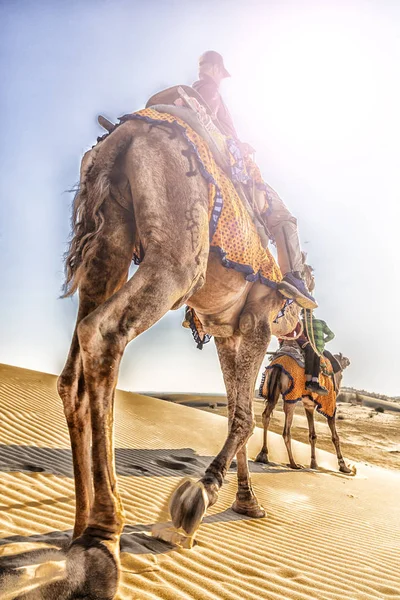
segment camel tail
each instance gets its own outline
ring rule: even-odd
[[[281,369],[277,366],[276,366],[270,370],[267,387],[266,401],[274,407],[278,402],[281,391]]]
[[[104,227],[103,205],[110,193],[110,177],[115,164],[119,156],[126,151],[133,139],[133,132],[122,125],[85,155],[82,161],[80,183],[73,202],[71,221],[71,238],[68,249],[65,255],[65,282],[63,288],[63,298],[72,296],[79,286],[81,268],[89,261],[96,246],[95,242]]]

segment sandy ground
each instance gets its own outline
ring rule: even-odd
[[[400,473],[357,463],[357,476],[347,477],[337,472],[336,457],[322,450],[318,451],[320,471],[292,471],[286,467],[286,452],[280,435],[270,434],[270,453],[273,464],[266,466],[250,463],[254,490],[268,513],[267,518],[252,520],[233,513],[230,508],[236,493],[236,476],[233,470],[228,473],[217,503],[209,512],[198,532],[195,545],[191,550],[179,549],[149,536],[153,524],[165,519],[166,500],[183,475],[198,477],[226,439],[227,421],[224,417],[137,394],[118,392],[116,400],[116,459],[120,490],[126,513],[126,524],[121,543],[122,576],[118,592],[118,600],[335,600],[371,600],[400,598],[400,506],[398,500]],[[61,404],[56,393],[55,376],[0,365],[0,600],[38,600],[43,598],[40,584],[64,575],[65,549],[69,543],[74,514],[74,492],[69,441]],[[299,462],[308,464],[309,446],[294,441],[294,452]],[[262,432],[257,428],[249,444],[249,457],[254,458],[260,447]]]
[[[340,437],[342,452],[346,459],[392,469],[400,469],[400,412],[392,412],[387,409],[382,413],[378,412],[371,406],[359,406],[343,402],[338,404],[337,413],[337,430]],[[181,404],[192,406],[211,413],[226,416],[227,412],[225,396],[220,395],[162,394],[163,398]],[[317,440],[317,447],[330,452],[335,452],[325,417],[315,412]],[[307,421],[302,404],[298,403],[292,428],[292,438],[308,444],[308,428]],[[282,434],[284,422],[283,403],[280,399],[272,417],[269,430],[275,433]],[[257,426],[262,427],[262,413],[264,409],[264,400],[255,397],[254,404],[254,409]],[[376,406],[388,407],[388,403],[376,401]]]

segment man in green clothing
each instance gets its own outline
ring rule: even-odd
[[[305,316],[303,310],[303,318],[304,334],[300,336],[297,340],[304,352],[305,358],[306,390],[321,395],[328,395],[328,390],[319,384],[320,362],[320,356],[324,355],[331,361],[333,369],[336,372],[338,364],[332,354],[325,350],[325,344],[333,339],[335,335],[329,328],[325,321],[315,318],[311,311],[306,311]],[[314,346],[317,352],[314,352]]]
[[[323,354],[325,349],[325,345],[329,342],[334,339],[335,335],[330,329],[325,321],[316,318],[311,311],[306,311],[306,315],[304,318],[304,312],[303,310],[304,329],[306,333],[309,332],[309,336],[314,344],[319,354]]]

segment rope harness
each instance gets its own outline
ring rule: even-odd
[[[304,318],[306,334],[310,344],[313,350],[320,358],[323,356],[318,350],[315,343],[314,330],[312,324],[313,317],[313,313],[312,309],[308,309],[304,309],[305,318]]]

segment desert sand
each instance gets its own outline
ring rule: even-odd
[[[368,397],[363,398],[363,405],[358,405],[347,402],[338,402],[337,409],[337,430],[340,436],[342,452],[345,458],[358,462],[367,463],[385,468],[400,470],[400,404],[382,401]],[[163,399],[183,405],[197,408],[213,414],[227,416],[226,396],[219,394],[162,393],[157,395]],[[318,448],[330,452],[334,452],[330,431],[325,417],[315,412],[315,422]],[[307,421],[301,401],[297,405],[291,432],[293,438],[307,444],[309,434]],[[280,399],[270,421],[269,431],[282,434],[285,419],[282,399]],[[253,407],[257,426],[262,427],[262,413],[264,409],[264,400],[255,396]],[[381,408],[385,412],[377,412],[375,408]],[[157,396],[156,392],[150,395]]]
[[[166,519],[166,500],[182,476],[198,477],[225,439],[227,424],[225,417],[138,394],[116,392],[116,458],[120,489],[126,513],[126,524],[121,544],[122,575],[118,593],[119,600],[230,600],[389,599],[400,598],[400,473],[357,462],[357,476],[351,477],[339,474],[335,455],[322,450],[317,451],[320,471],[293,471],[286,467],[287,457],[281,436],[271,432],[269,439],[271,465],[265,466],[251,463],[253,488],[268,514],[265,519],[253,520],[234,514],[230,508],[236,492],[236,476],[233,468],[228,474],[216,505],[211,508],[197,534],[195,546],[191,549],[177,548],[150,536],[152,525]],[[74,493],[69,439],[54,376],[7,366],[0,366],[0,567],[1,571],[0,596],[1,600],[42,598],[39,583],[62,577],[65,560],[63,552],[69,542],[74,516]],[[309,463],[309,446],[294,440],[293,449],[298,461],[305,465]],[[249,443],[249,458],[254,458],[260,447],[262,431],[257,428]]]

